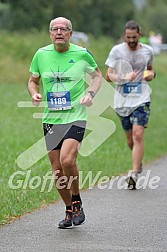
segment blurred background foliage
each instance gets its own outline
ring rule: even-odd
[[[29,0],[0,0],[0,30],[17,31],[21,31],[28,32],[34,29],[40,31],[48,29],[48,26],[51,19],[60,16],[64,16],[68,18],[72,21],[74,30],[81,31],[96,37],[103,35],[111,36],[115,39],[119,39],[121,35],[124,23],[130,19],[134,19],[139,22],[145,35],[148,35],[150,31],[162,34],[163,38],[163,42],[167,42],[167,24],[166,20],[167,14],[167,0],[125,0],[80,0],[82,1],[74,0]]]

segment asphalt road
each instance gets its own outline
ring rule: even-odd
[[[36,252],[40,251],[45,252],[70,251],[85,252],[90,251],[94,252],[98,251],[127,252],[167,252],[167,161],[167,156],[146,166],[143,172],[140,176],[146,176],[147,180],[141,180],[140,188],[143,185],[145,189],[141,188],[136,190],[120,189],[123,184],[120,179],[121,177],[113,183],[113,180],[106,184],[106,189],[99,189],[99,185],[91,189],[81,192],[86,217],[86,221],[83,225],[66,230],[57,229],[57,224],[64,216],[64,206],[62,201],[57,202],[44,208],[29,214],[26,214],[19,219],[9,224],[0,227],[0,252]]]

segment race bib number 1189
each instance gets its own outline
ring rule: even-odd
[[[48,109],[51,110],[67,110],[71,109],[71,102],[70,93],[69,91],[66,91],[62,92],[47,92],[47,97]]]

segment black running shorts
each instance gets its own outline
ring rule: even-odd
[[[86,125],[86,121],[77,121],[72,123],[66,124],[50,124],[44,123],[43,126],[44,135],[45,137],[46,147],[48,151],[53,150],[57,150],[61,149],[62,144],[65,139],[74,139],[78,141],[80,143],[83,139],[85,131]]]

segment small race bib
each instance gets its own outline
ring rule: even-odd
[[[63,91],[61,92],[47,92],[47,97],[48,109],[51,110],[67,110],[71,109],[71,104],[70,91]]]
[[[142,93],[142,87],[141,82],[133,82],[135,83],[131,82],[127,82],[129,83],[125,83],[123,86],[123,93],[126,94],[134,95],[138,95]]]

